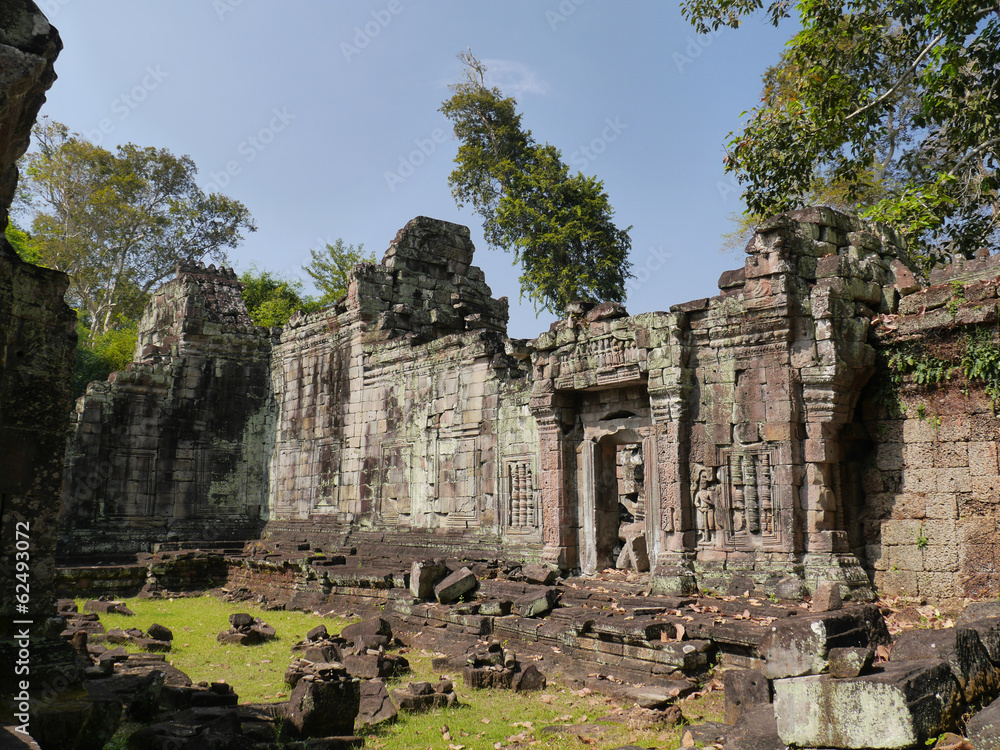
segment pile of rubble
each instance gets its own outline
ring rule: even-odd
[[[463,681],[466,687],[477,689],[489,688],[506,689],[522,692],[543,690],[546,685],[546,678],[534,664],[521,665],[512,650],[504,648],[499,641],[493,640],[484,648],[477,648],[467,657],[467,664],[462,671]]]
[[[275,629],[260,619],[246,613],[235,613],[229,616],[230,628],[218,634],[217,639],[220,643],[247,646],[255,645],[276,638],[276,633]]]

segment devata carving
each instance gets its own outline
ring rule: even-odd
[[[698,541],[705,543],[712,542],[716,529],[716,500],[717,494],[713,476],[713,470],[695,463],[692,467],[692,474],[694,478],[692,491],[697,517]]]

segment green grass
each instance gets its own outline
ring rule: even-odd
[[[475,750],[514,746],[533,746],[564,750],[584,747],[607,748],[630,744],[648,747],[679,747],[684,726],[650,725],[634,708],[602,695],[562,687],[550,674],[548,688],[542,693],[516,694],[510,691],[465,689],[459,671],[434,672],[431,668],[432,653],[416,649],[400,649],[414,671],[389,685],[389,689],[413,681],[437,681],[442,675],[453,679],[461,706],[423,714],[401,714],[396,724],[368,730],[358,729],[368,749],[422,748]],[[291,647],[316,625],[324,624],[332,635],[339,632],[348,621],[298,612],[266,611],[244,604],[232,604],[207,596],[189,598],[124,600],[137,616],[100,615],[106,629],[135,627],[145,631],[154,621],[173,630],[173,650],[165,655],[172,664],[188,674],[194,682],[223,680],[234,687],[242,702],[270,702],[288,699],[288,689],[282,678],[292,656]],[[235,612],[248,612],[277,628],[277,640],[246,648],[217,643],[216,634],[229,627],[228,616]],[[724,710],[722,691],[712,691],[696,699],[679,702],[688,722],[720,721]],[[564,727],[581,724],[596,725],[596,729],[574,732],[543,733],[544,727]],[[115,750],[126,747],[124,738],[139,726],[124,727],[106,747]],[[543,662],[538,666],[549,674]]]
[[[607,696],[563,687],[550,679],[547,689],[541,693],[516,694],[510,691],[465,689],[458,670],[436,672],[431,669],[431,653],[413,650],[405,654],[411,665],[412,673],[389,685],[390,690],[397,685],[420,680],[435,682],[441,677],[452,679],[461,706],[423,714],[401,714],[398,723],[358,733],[366,736],[365,749],[432,748],[476,750],[512,746],[535,746],[560,750],[585,747],[608,748],[631,744],[647,747],[680,747],[684,727],[644,722],[631,708]],[[682,711],[689,722],[721,721],[724,710],[722,691],[714,691],[694,700],[681,701]],[[553,733],[543,732],[546,727],[568,727],[593,724],[595,728]]]
[[[291,647],[316,625],[323,624],[332,635],[338,633],[349,621],[293,611],[265,611],[244,603],[231,603],[207,596],[172,599],[131,599],[123,601],[136,615],[101,614],[100,618],[106,629],[135,627],[145,631],[152,623],[159,623],[173,631],[172,649],[165,657],[177,668],[188,674],[194,683],[223,680],[234,688],[242,702],[271,702],[288,699],[288,688],[282,678],[292,658]],[[237,612],[247,612],[276,628],[277,639],[253,646],[241,646],[222,644],[216,641],[217,634],[229,628],[228,616]],[[80,599],[76,602],[82,612],[84,600]],[[127,646],[128,651],[139,651],[135,647]]]

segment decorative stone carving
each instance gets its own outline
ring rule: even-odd
[[[697,527],[700,543],[712,543],[717,527],[716,509],[717,499],[717,485],[714,480],[714,471],[710,468],[695,463],[692,467],[692,495],[697,517]]]

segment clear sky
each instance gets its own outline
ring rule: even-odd
[[[381,255],[399,228],[414,216],[425,215],[468,225],[493,294],[511,298],[510,335],[533,338],[555,319],[519,299],[518,271],[511,255],[487,249],[476,214],[456,206],[446,183],[458,145],[438,108],[463,71],[456,54],[467,48],[492,67],[495,84],[518,101],[523,123],[538,141],[556,145],[571,168],[603,179],[620,227],[631,226],[633,271],[627,307],[631,313],[668,309],[670,305],[716,293],[720,272],[742,264],[742,256],[720,253],[720,235],[729,227],[727,215],[740,209],[739,191],[721,167],[726,136],[759,98],[761,72],[776,61],[793,27],[775,28],[751,18],[743,28],[700,38],[682,18],[677,3],[630,0],[346,0],[295,2],[268,0],[36,0],[62,35],[65,48],[56,63],[57,79],[41,112],[108,148],[128,141],[191,156],[199,168],[199,183],[243,201],[259,227],[229,258],[239,271],[252,265],[298,279],[311,249],[340,238]]]

